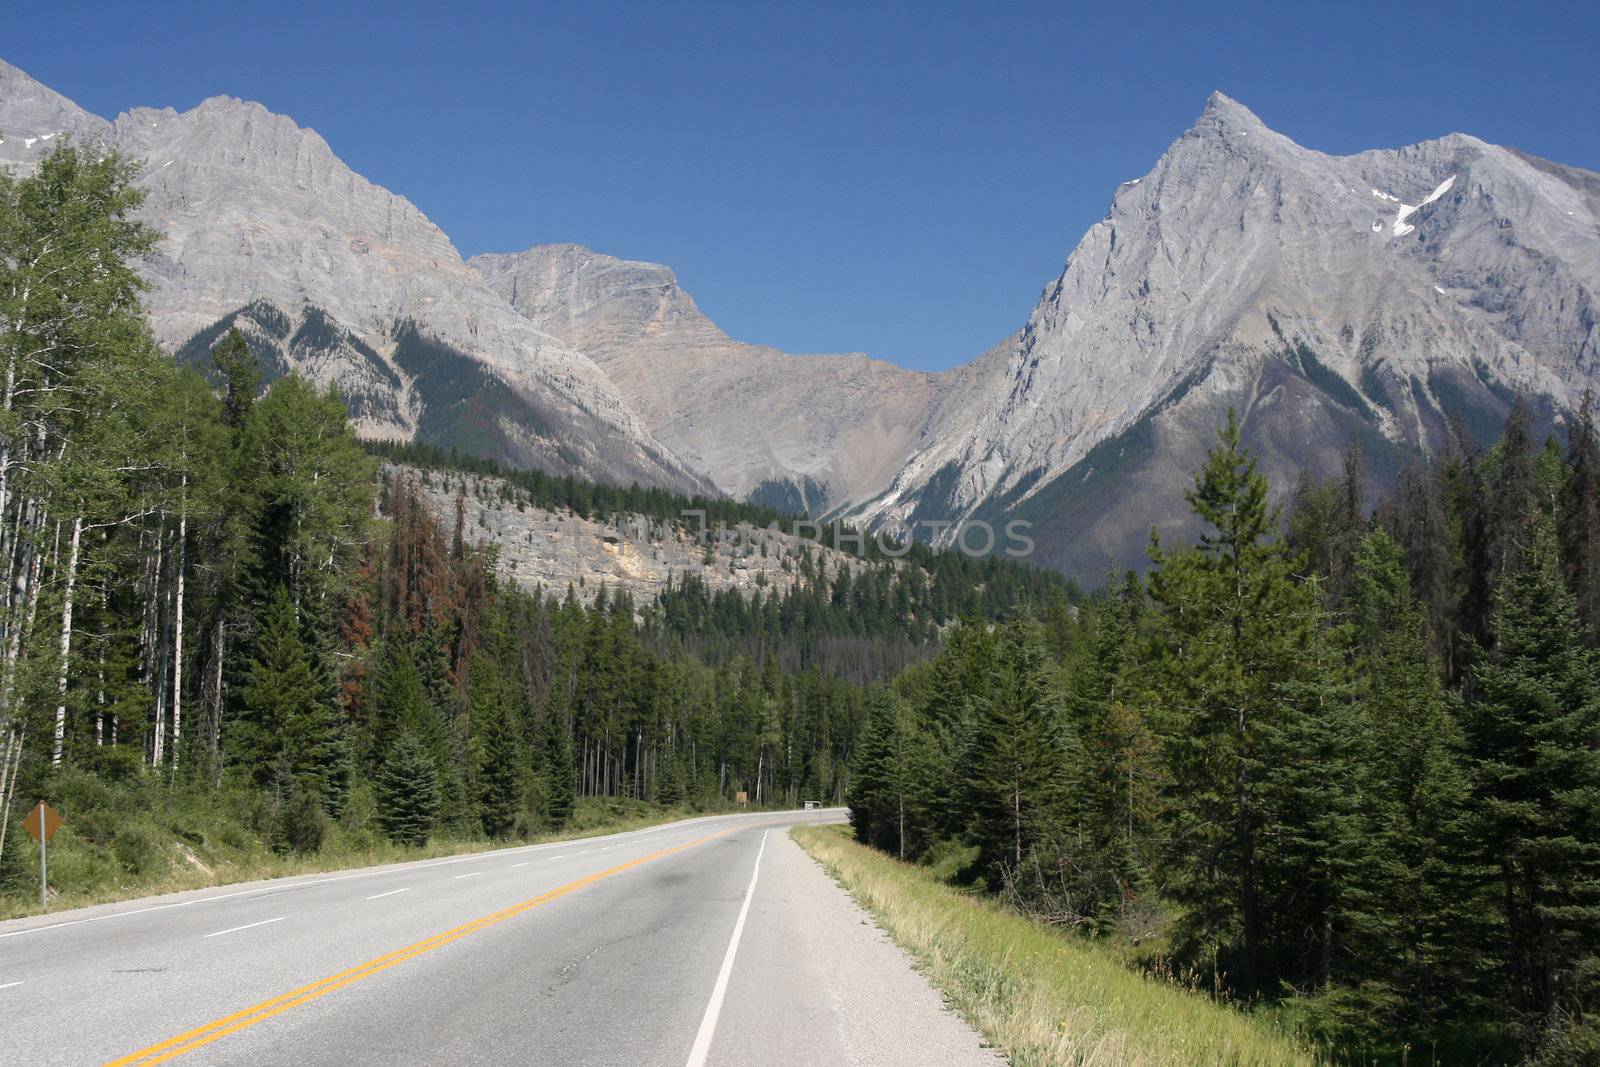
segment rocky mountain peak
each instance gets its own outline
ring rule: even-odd
[[[619,259],[575,244],[537,246],[517,254],[476,256],[470,262],[490,286],[538,328],[592,355],[659,438],[729,493],[791,509],[819,512],[874,495],[887,482],[921,431],[940,389],[937,378],[860,355],[800,356],[732,340],[701,312],[670,269],[660,264]]]
[[[1182,488],[1228,407],[1236,409],[1265,472],[1290,485],[1303,467],[1323,471],[1349,442],[1361,441],[1375,470],[1391,472],[1409,456],[1446,446],[1458,424],[1485,440],[1520,390],[1553,419],[1600,377],[1600,176],[1459,135],[1340,157],[1297,144],[1221,91],[1143,176],[1122,184],[1017,333],[968,365],[934,376],[853,354],[816,358],[733,340],[704,315],[670,268],[560,243],[462,261],[448,237],[408,200],[349,171],[321,136],[256,103],[216,96],[187,111],[134,109],[110,125],[0,62],[0,164],[24,170],[62,133],[100,137],[145,160],[146,217],[166,235],[149,271],[155,332],[184,359],[202,360],[227,324],[241,325],[268,362],[344,388],[368,433],[419,437],[515,462],[611,480],[703,489],[867,521],[976,518],[1033,521],[1043,562],[1095,576],[1110,555],[1137,564],[1150,527],[1186,522]]]
[[[603,361],[618,345],[670,333],[678,340],[691,335],[704,343],[731,343],[724,333],[701,312],[690,295],[679,286],[675,272],[665,265],[622,259],[594,251],[580,244],[538,245],[519,253],[477,255],[467,262],[522,315],[565,342]]]
[[[1265,128],[1265,125],[1253,111],[1243,104],[1219,90],[1215,90],[1209,94],[1202,114],[1196,125],[1206,123],[1217,125],[1229,124],[1249,128]]]
[[[413,433],[437,444],[464,445],[502,460],[624,484],[634,481],[700,492],[710,486],[654,438],[596,363],[531,325],[466,266],[447,236],[410,201],[351,172],[319,134],[255,102],[217,95],[188,110],[136,108],[108,125],[8,66],[0,74],[0,131],[27,127],[35,155],[52,126],[91,130],[143,163],[144,216],[163,236],[145,271],[151,284],[146,303],[156,337],[174,351],[188,351],[197,336],[215,341],[220,325],[244,319],[258,323],[259,356],[281,371],[294,370],[362,397],[359,424],[384,435]],[[0,143],[0,163],[20,158]]]
[[[110,125],[34,79],[13,65],[0,58],[0,164],[23,174],[54,147],[57,138],[65,136],[81,142],[105,138],[110,130]]]
[[[1362,441],[1374,466],[1392,471],[1406,456],[1447,446],[1452,419],[1486,439],[1519,389],[1558,411],[1570,406],[1600,368],[1600,235],[1593,206],[1597,187],[1581,172],[1533,161],[1465,135],[1452,135],[1404,148],[1337,157],[1298,145],[1226,95],[1214,92],[1198,122],[1167,150],[1150,173],[1119,188],[1106,218],[1089,230],[1030,317],[990,392],[945,403],[938,433],[928,435],[880,499],[859,511],[868,520],[926,515],[1017,515],[1051,523],[1051,563],[1092,573],[1110,556],[1136,561],[1150,527],[1187,521],[1182,496],[1188,470],[1229,406],[1236,408],[1263,463],[1279,484],[1292,484],[1302,465],[1322,471],[1353,439]]]

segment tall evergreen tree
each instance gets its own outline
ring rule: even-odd
[[[475,685],[473,715],[473,780],[477,814],[484,833],[493,838],[504,838],[512,832],[524,807],[524,775],[525,757],[513,719],[512,694],[507,690],[506,680],[488,655],[480,652],[474,656]]]
[[[1064,698],[1055,667],[1046,652],[1042,630],[1036,622],[1024,619],[1007,624],[1002,631],[995,670],[973,698],[973,734],[967,790],[972,829],[979,847],[976,867],[995,888],[1023,874],[1023,866],[1041,850],[1058,853],[1056,837],[1073,771],[1083,760],[1081,744],[1065,715]]]
[[[1575,426],[1569,432],[1566,479],[1560,506],[1560,529],[1566,577],[1574,595],[1576,610],[1593,635],[1600,639],[1600,440],[1597,436],[1594,418],[1596,400],[1592,389],[1584,392]]]
[[[1373,856],[1364,869],[1362,913],[1350,932],[1349,969],[1355,980],[1395,990],[1407,1008],[1391,1023],[1436,1032],[1445,1015],[1460,1005],[1459,986],[1442,980],[1443,975],[1468,976],[1465,946],[1476,937],[1475,904],[1462,886],[1468,859],[1461,853],[1460,826],[1469,801],[1461,728],[1429,647],[1423,613],[1413,598],[1399,546],[1381,530],[1366,537],[1357,556],[1349,626],[1352,663],[1359,684],[1357,700],[1361,770],[1357,783],[1364,811],[1364,846]]]
[[[1541,516],[1525,526],[1517,555],[1522,565],[1501,583],[1494,618],[1496,648],[1474,670],[1479,693],[1467,710],[1467,735],[1474,782],[1473,837],[1484,865],[1493,871],[1494,888],[1487,896],[1501,911],[1497,951],[1505,962],[1502,984],[1526,1022],[1527,1039],[1533,1044],[1566,1012],[1580,1015],[1600,1006],[1600,801],[1600,657],[1583,640],[1573,597],[1562,578],[1556,533],[1550,520]]]
[[[1281,686],[1300,677],[1307,665],[1303,653],[1314,623],[1313,592],[1292,580],[1293,561],[1276,535],[1277,511],[1268,505],[1268,484],[1243,446],[1237,421],[1231,413],[1187,498],[1207,527],[1197,548],[1170,554],[1154,544],[1150,594],[1157,608],[1153,622],[1163,703],[1162,743],[1169,768],[1171,828],[1170,882],[1176,899],[1184,906],[1183,932],[1194,951],[1235,957],[1237,978],[1246,989],[1255,988],[1261,976],[1267,924],[1261,894],[1263,868],[1273,860],[1261,835],[1265,816],[1262,781],[1292,706],[1279,698]]]
[[[917,858],[931,842],[933,826],[932,794],[939,787],[927,733],[918,727],[908,706],[890,691],[874,693],[848,796],[852,824],[858,839],[903,858]]]
[[[222,340],[213,350],[212,357],[213,365],[221,381],[223,401],[223,422],[236,431],[242,430],[261,387],[259,365],[243,334],[236,326],[230,328]]]
[[[1140,630],[1145,597],[1141,581],[1132,572],[1112,582],[1089,622],[1082,655],[1073,662],[1069,674],[1070,715],[1084,744],[1084,762],[1072,786],[1073,852],[1071,865],[1081,914],[1103,929],[1137,898],[1148,873],[1154,819],[1158,816],[1160,779],[1155,738],[1148,721],[1151,698],[1146,689]]]
[[[545,817],[554,828],[564,827],[570,820],[575,810],[577,775],[569,730],[565,716],[555,706],[546,708],[542,729],[544,781]]]
[[[280,586],[269,604],[239,695],[240,712],[226,739],[237,766],[260,786],[286,781],[315,794],[329,811],[337,811],[344,800],[349,768],[342,724],[335,705],[333,679],[306,647],[293,603],[286,588]]]
[[[409,733],[401,733],[388,747],[386,756],[373,776],[379,825],[390,838],[398,843],[410,845],[425,845],[436,824],[440,805],[438,776],[433,761],[421,743]]]

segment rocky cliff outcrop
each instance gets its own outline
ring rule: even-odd
[[[710,593],[733,589],[745,594],[780,595],[801,581],[803,555],[833,574],[846,567],[858,575],[865,567],[860,559],[825,543],[759,527],[706,527],[692,516],[669,522],[633,514],[606,519],[538,507],[527,492],[493,476],[386,465],[385,478],[412,480],[442,528],[453,529],[459,507],[463,543],[493,547],[500,576],[525,588],[563,597],[570,592],[586,604],[600,594],[629,593],[640,608],[647,607],[670,584],[681,584],[686,576],[698,579]]]

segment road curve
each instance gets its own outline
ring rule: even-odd
[[[445,859],[225,887],[0,923],[0,1061],[8,1065],[98,1064],[628,1064],[995,1064],[996,1060],[856,906],[787,836],[792,823],[840,820],[842,811],[714,816],[604,837],[505,849]]]

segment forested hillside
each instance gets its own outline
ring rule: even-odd
[[[618,592],[628,592],[653,645],[687,649],[706,662],[775,656],[790,670],[816,669],[862,683],[886,682],[905,666],[931,654],[944,630],[962,618],[1004,620],[1030,613],[1054,620],[1069,619],[1082,595],[1076,584],[1056,573],[995,555],[982,558],[740,502],[679,495],[655,488],[602,486],[540,472],[508,469],[497,463],[423,445],[370,442],[365,447],[397,470],[414,472],[437,519],[460,526],[464,540],[496,548],[500,575],[533,592],[605,604]]]
[[[1342,479],[1300,485],[1283,524],[1231,418],[1188,495],[1207,532],[1195,546],[1154,545],[1149,575],[1120,577],[1068,633],[1027,621],[952,633],[935,659],[906,671],[872,709],[849,798],[860,839],[910,859],[970,848],[969,875],[1043,921],[1137,944],[1150,966],[1236,1000],[1286,1012],[1313,1037],[1353,1060],[1594,1063],[1600,1041],[1600,493],[1592,403],[1587,403],[1565,443],[1533,441],[1520,405],[1491,452],[1459,449],[1402,473],[1399,490],[1369,513],[1360,453],[1351,453]]]
[[[869,689],[930,648],[958,612],[1017,615],[1065,594],[1061,580],[1006,563],[952,559],[912,547],[900,580],[893,562],[867,542],[858,586],[844,569],[803,561],[804,589],[787,601],[712,598],[683,583],[659,606],[603,590],[586,605],[565,589],[524,588],[497,578],[494,544],[473,544],[461,521],[442,523],[405,467],[381,476],[373,454],[355,440],[342,399],[290,374],[270,382],[240,332],[219,333],[208,358],[173,362],[150,340],[133,266],[160,238],[131,217],[140,199],[126,161],[64,146],[25,179],[0,175],[0,359],[5,360],[0,472],[0,895],[21,902],[37,891],[34,844],[21,833],[20,813],[45,798],[68,817],[60,890],[146,884],[166,866],[258,849],[308,856],[330,844],[347,853],[370,844],[508,839],[562,828],[588,798],[625,798],[642,805],[705,810],[732,804],[740,792],[760,806],[843,800]],[[411,449],[402,458],[490,472],[547,507],[678,521],[684,508],[703,509],[711,522],[790,522],[771,510],[638,488],[618,489]],[[817,654],[819,635],[849,635],[851,657]]]
[[[212,382],[166,358],[148,338],[132,264],[158,237],[129,217],[138,200],[126,162],[65,147],[22,181],[0,176],[0,339],[5,367],[0,466],[0,554],[5,570],[0,618],[0,780],[3,889],[24,897],[36,884],[17,813],[44,797],[68,814],[70,832],[104,858],[103,880],[138,875],[164,862],[166,830],[202,848],[206,831],[161,823],[155,809],[228,812],[227,836],[252,836],[277,851],[315,852],[328,833],[418,843],[435,834],[496,839],[562,826],[581,796],[630,797],[659,804],[716,807],[743,790],[758,804],[841,798],[864,698],[859,687],[814,672],[783,672],[774,658],[731,657],[712,668],[636,630],[634,604],[604,597],[591,608],[531,595],[495,580],[492,554],[440,529],[404,478],[385,484],[351,432],[341,399],[284,376],[263,392],[254,359],[239,334],[222,336],[212,357]],[[580,489],[603,501],[611,490]]]

